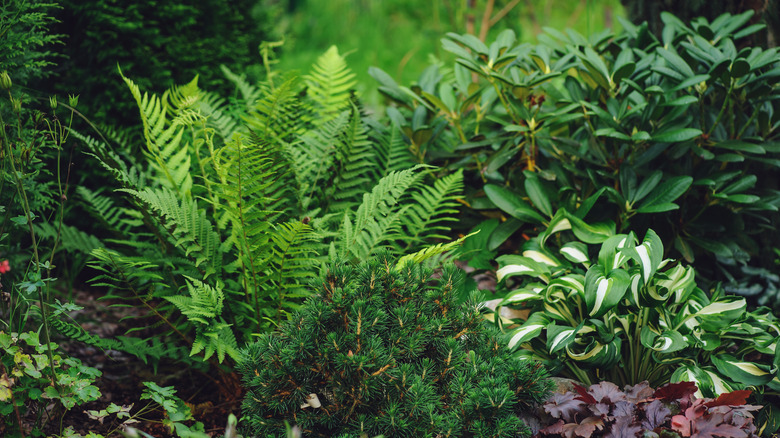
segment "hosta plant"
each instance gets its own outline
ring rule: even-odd
[[[741,390],[723,394],[716,398],[695,398],[696,386],[690,382],[673,383],[654,390],[645,382],[626,387],[622,392],[617,385],[609,382],[602,382],[586,388],[576,385],[573,391],[553,395],[543,406],[546,426],[540,430],[539,437],[656,437],[661,436],[671,438],[694,437],[704,438],[723,437],[757,438],[759,434],[752,413],[762,407],[745,404],[751,391]]]
[[[508,437],[526,436],[528,429],[519,416],[547,395],[550,386],[544,368],[537,362],[516,360],[498,341],[496,328],[483,320],[477,302],[471,300],[459,305],[462,285],[460,272],[450,265],[436,276],[412,262],[397,264],[386,254],[357,266],[343,263],[330,264],[324,276],[312,285],[313,295],[300,310],[276,332],[264,335],[244,350],[239,366],[247,392],[243,405],[244,425],[249,436],[283,436],[285,422],[297,425],[307,437],[403,436]]]
[[[509,290],[500,305],[530,309],[530,317],[516,326],[507,326],[508,349],[517,350],[519,356],[543,360],[556,372],[586,384],[607,380],[623,385],[649,381],[653,387],[669,382],[694,381],[704,396],[712,397],[727,392],[748,387],[780,389],[780,381],[777,377],[780,355],[776,349],[780,327],[772,312],[765,308],[748,312],[745,298],[725,295],[719,288],[710,294],[697,287],[694,268],[663,258],[664,249],[658,236],[650,229],[641,241],[632,233],[604,237],[597,252],[595,246],[574,240],[563,243],[569,232],[559,233],[570,227],[577,236],[594,239],[598,230],[572,215],[558,214],[553,228],[525,244],[521,255],[499,256],[498,280]]]

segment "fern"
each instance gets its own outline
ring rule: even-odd
[[[426,242],[435,239],[448,239],[447,234],[451,229],[447,224],[456,221],[458,204],[457,200],[463,190],[463,173],[460,169],[454,173],[435,180],[432,186],[427,183],[418,183],[415,188],[403,202],[410,207],[404,218],[406,245],[404,251]]]
[[[397,239],[401,230],[399,219],[404,210],[393,209],[397,202],[406,191],[417,179],[416,171],[421,167],[417,167],[398,172],[393,172],[380,180],[371,192],[363,194],[363,201],[357,209],[353,216],[350,212],[345,213],[342,227],[339,233],[339,256],[346,258],[364,259],[381,247],[382,243]]]
[[[306,117],[302,117],[303,109],[298,98],[299,86],[297,77],[290,77],[275,89],[271,89],[269,85],[263,85],[261,89],[264,97],[258,100],[245,120],[249,128],[266,142],[285,146],[293,141],[297,135],[303,133]]]
[[[352,91],[356,84],[355,75],[348,67],[343,57],[339,55],[338,50],[335,46],[331,46],[324,54],[320,56],[312,67],[311,73],[303,78],[308,89],[308,94],[315,103],[315,110],[319,117],[314,120],[314,124],[320,124],[337,117],[340,112],[349,107]]]
[[[88,254],[95,249],[103,246],[102,242],[96,237],[86,233],[72,226],[68,225],[57,226],[46,222],[42,222],[35,225],[36,234],[42,239],[49,239],[53,240],[59,238],[60,242],[58,250],[63,250],[72,253],[79,253]]]
[[[134,355],[146,364],[152,365],[155,373],[161,359],[169,359],[188,362],[188,349],[169,343],[164,343],[155,338],[148,340],[140,338],[124,336],[119,336],[114,339],[107,339],[91,334],[78,324],[68,321],[61,317],[50,317],[49,322],[51,327],[63,336],[75,341],[81,342],[105,350],[111,350],[120,351]]]
[[[169,107],[162,98],[147,93],[141,94],[139,87],[129,79],[122,75],[123,79],[129,88],[139,107],[147,149],[146,153],[150,160],[150,165],[160,177],[160,181],[166,186],[178,193],[185,194],[189,193],[193,183],[190,168],[191,161],[189,151],[186,145],[182,145],[182,138],[185,131],[181,118],[178,123],[168,123],[166,116]],[[187,93],[186,98],[181,98],[179,102],[188,104],[194,99],[197,88],[197,76],[193,81],[182,89],[182,93]]]
[[[222,256],[220,236],[216,233],[204,210],[199,209],[196,202],[186,197],[182,198],[181,203],[175,193],[169,189],[152,189],[148,187],[141,191],[125,189],[121,190],[132,195],[149,206],[152,210],[158,214],[159,222],[168,232],[172,239],[172,243],[183,251],[184,255],[192,258],[196,268],[203,269],[204,278],[221,271]]]
[[[189,294],[189,297],[180,295],[163,297],[168,301],[175,305],[183,315],[185,315],[190,321],[194,321],[204,325],[209,324],[209,320],[217,317],[221,315],[224,299],[224,295],[220,287],[215,288],[196,279],[186,276],[186,283]]]
[[[337,156],[338,164],[334,172],[331,176],[332,180],[331,189],[327,195],[337,201],[332,204],[329,210],[338,213],[342,212],[355,205],[354,200],[359,198],[365,191],[366,187],[375,181],[372,177],[377,169],[374,161],[375,153],[373,144],[369,141],[366,129],[362,122],[358,108],[353,104],[349,122],[340,136],[337,148]]]

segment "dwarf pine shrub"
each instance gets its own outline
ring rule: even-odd
[[[263,335],[243,351],[239,366],[247,392],[243,405],[245,433],[250,436],[283,436],[286,422],[298,425],[306,437],[354,437],[381,434],[394,437],[515,437],[528,435],[528,429],[519,416],[527,407],[544,399],[550,387],[546,371],[538,362],[515,360],[496,340],[496,328],[486,324],[474,300],[458,304],[462,281],[457,269],[448,266],[436,280],[430,271],[412,263],[397,266],[386,254],[356,266],[344,263],[332,263],[312,286],[313,294],[299,311],[275,332]]]

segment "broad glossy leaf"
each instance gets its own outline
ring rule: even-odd
[[[543,222],[544,218],[538,213],[526,202],[518,195],[503,187],[491,184],[487,184],[484,188],[486,194],[491,201],[500,209],[511,216],[523,221],[539,223]]]
[[[552,206],[545,190],[537,174],[529,171],[524,172],[525,177],[524,186],[529,197],[534,206],[547,216],[551,218],[553,217],[553,211]]]
[[[652,136],[652,139],[657,142],[665,142],[669,143],[676,142],[681,142],[691,140],[702,135],[703,133],[700,129],[692,128],[679,128],[677,129],[669,130]]]
[[[573,215],[567,213],[567,218],[571,226],[573,232],[578,239],[589,244],[596,244],[604,242],[611,236],[615,234],[615,224],[606,222],[604,223],[588,224],[581,219]]]
[[[538,312],[531,315],[525,323],[519,327],[508,333],[508,339],[507,348],[511,349],[518,345],[520,345],[533,339],[539,336],[541,333],[549,323],[548,319],[542,312]]]
[[[628,273],[621,269],[612,270],[606,276],[602,267],[597,265],[590,268],[586,274],[585,283],[585,300],[589,310],[589,316],[596,318],[601,316],[616,306],[624,297],[630,283],[630,277]]]
[[[522,226],[523,222],[513,218],[509,218],[509,219],[501,223],[492,231],[488,240],[488,244],[487,246],[490,251],[494,251],[499,247]]]
[[[661,208],[668,208],[668,205],[685,193],[693,182],[693,178],[689,176],[677,176],[669,179],[657,187],[648,195],[647,199],[638,210],[641,213],[657,212]]]
[[[686,78],[694,76],[695,74],[694,72],[685,60],[676,53],[669,50],[665,48],[659,47],[656,52],[663,58],[679,73]]]
[[[732,322],[746,313],[746,302],[745,298],[728,297],[710,304],[702,308],[695,313],[700,322],[701,328],[712,333],[730,326]]]
[[[739,359],[728,354],[721,354],[716,356],[712,356],[711,360],[720,373],[734,381],[746,385],[763,385],[769,382],[773,379],[774,375],[769,371],[768,366]]]
[[[731,78],[740,78],[748,74],[751,68],[749,63],[744,59],[738,57],[731,65],[730,72]]]

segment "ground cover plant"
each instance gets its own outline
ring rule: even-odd
[[[544,406],[548,425],[540,430],[539,436],[559,437],[572,436],[588,437],[617,436],[631,437],[640,436],[662,436],[678,438],[695,436],[704,437],[724,436],[733,437],[758,437],[760,433],[754,423],[752,413],[762,407],[745,404],[749,391],[742,390],[724,394],[714,399],[693,397],[697,389],[693,383],[687,382],[669,384],[654,390],[645,382],[625,387],[624,392],[608,381],[585,388],[578,385],[571,391],[554,395]]]

